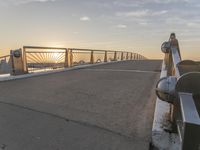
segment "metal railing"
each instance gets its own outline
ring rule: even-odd
[[[6,56],[1,56],[0,59],[0,75],[9,74],[12,72],[12,67],[13,69],[12,64],[11,55],[4,55]]]
[[[104,50],[83,49],[71,48],[66,48],[46,47],[25,46],[23,48],[23,57],[24,67],[25,72],[33,72],[39,70],[47,70],[63,68],[77,66],[77,65],[92,64],[98,63],[115,61],[132,60],[141,60],[146,59],[145,57],[141,55],[136,53],[120,51]]]
[[[165,42],[162,46],[161,50],[165,53],[165,57],[163,61],[164,67],[163,72],[167,72],[167,77],[161,78],[157,85],[156,90],[157,95],[161,100],[166,101],[172,104],[172,112],[171,110],[172,116],[171,120],[174,123],[177,130],[175,130],[179,136],[181,145],[180,150],[200,150],[200,65],[190,60],[184,60],[182,61],[178,52],[178,48],[170,46],[170,42]]]

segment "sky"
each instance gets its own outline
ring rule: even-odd
[[[150,59],[162,59],[163,57],[160,47],[163,42],[168,40],[171,32],[175,32],[179,41],[181,52],[184,59],[200,60],[200,0],[0,0],[0,56],[9,53],[9,50],[23,47],[24,45],[35,46],[71,47],[78,48],[105,49],[131,51],[139,53]]]

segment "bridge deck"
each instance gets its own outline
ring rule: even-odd
[[[151,135],[151,129],[153,117],[155,98],[153,89],[159,77],[159,70],[161,66],[161,61],[153,60],[146,60],[144,61],[133,61],[121,62],[82,69],[60,73],[25,79],[0,83],[0,89],[1,93],[0,100],[0,149],[31,150],[61,150],[65,149],[76,150],[127,150],[148,150],[149,142]]]

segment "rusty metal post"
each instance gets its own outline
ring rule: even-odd
[[[105,62],[109,61],[107,59],[107,51],[105,51],[104,62]]]
[[[123,52],[121,52],[121,62],[123,59]]]
[[[93,64],[94,64],[94,51],[92,49],[91,54],[90,63]]]

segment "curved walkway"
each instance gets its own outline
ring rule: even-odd
[[[148,150],[149,143],[151,136],[151,131],[154,109],[155,97],[154,90],[155,84],[159,77],[159,70],[161,66],[161,61],[155,60],[145,60],[141,61],[134,61],[120,62],[64,72],[42,76],[12,81],[0,82],[0,134],[0,149],[26,150],[104,150]]]

